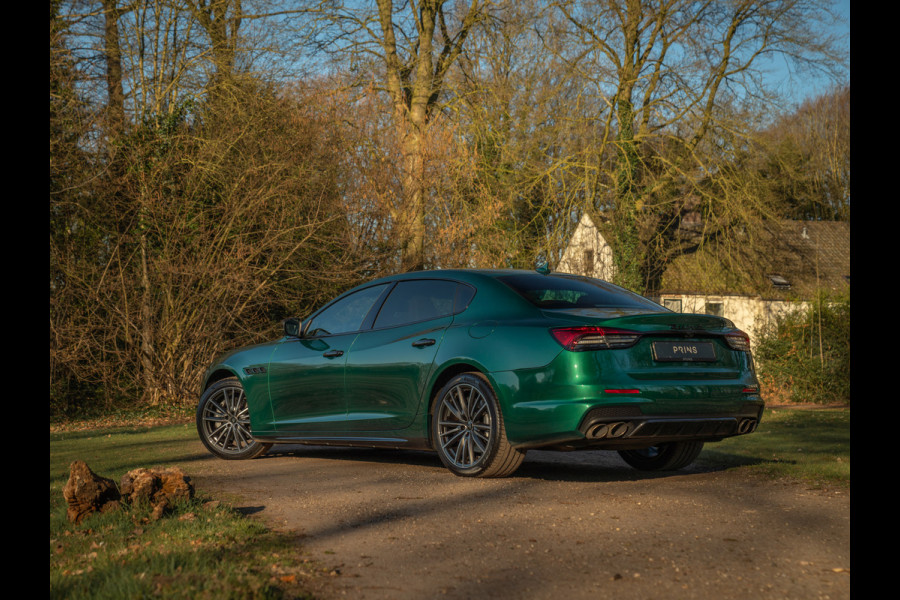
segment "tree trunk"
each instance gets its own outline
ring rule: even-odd
[[[141,275],[141,295],[140,316],[141,338],[140,357],[143,386],[143,393],[144,399],[154,406],[158,404],[160,395],[154,374],[152,310],[151,301],[151,290],[147,264],[148,260],[147,253],[147,240],[146,233],[141,232],[139,240],[140,247]]]
[[[616,269],[614,279],[617,284],[639,293],[643,292],[643,282],[640,274],[642,261],[641,243],[638,233],[637,213],[638,199],[638,153],[633,133],[633,112],[630,100],[620,99],[617,104],[619,128],[617,143],[618,161],[616,203],[614,217],[615,237],[614,262]]]
[[[235,66],[238,33],[242,20],[242,5],[241,0],[210,0],[208,4],[203,0],[194,0],[191,5],[191,9],[206,33],[210,40],[212,58],[215,70],[210,86],[210,92],[214,95],[221,93],[223,86],[233,78]]]
[[[617,141],[618,164],[616,178],[615,234],[614,263],[616,267],[615,280],[617,284],[642,294],[644,285],[640,275],[643,255],[638,230],[639,155],[634,134],[634,123],[635,117],[632,97],[638,74],[637,64],[639,48],[638,26],[642,18],[640,0],[628,0],[624,28],[624,50],[619,68],[619,87],[616,107],[618,128]]]
[[[423,143],[431,112],[438,100],[446,73],[458,56],[465,39],[482,11],[479,1],[473,0],[455,37],[448,34],[443,17],[442,8],[446,0],[423,0],[416,8],[416,35],[408,62],[402,62],[398,53],[393,18],[394,9],[392,0],[377,0],[379,21],[382,33],[380,43],[385,64],[385,82],[393,107],[394,124],[401,139],[402,167],[402,205],[395,208],[393,215],[400,239],[401,268],[406,271],[421,269],[425,266],[426,206],[428,188],[425,181],[425,151]],[[436,60],[433,55],[435,30],[439,21],[444,38],[444,46]]]
[[[119,37],[118,22],[121,11],[116,5],[117,0],[103,0],[104,24],[104,37],[106,68],[106,79],[108,95],[108,112],[111,125],[115,128],[121,127],[125,120],[124,105],[124,96],[122,80],[122,61]]]
[[[404,205],[401,209],[401,234],[403,238],[402,246],[401,267],[403,271],[414,271],[424,269],[425,259],[425,198],[426,192],[424,182],[424,157],[422,151],[421,137],[416,133],[410,133],[404,144],[404,151],[403,163],[405,167],[403,181]]]

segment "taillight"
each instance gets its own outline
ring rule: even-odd
[[[728,345],[733,349],[746,352],[750,352],[750,343],[749,336],[745,333],[739,330],[735,330],[725,335],[725,339]]]
[[[627,348],[633,346],[641,336],[638,332],[593,326],[555,328],[550,330],[553,336],[566,350],[575,351]]]

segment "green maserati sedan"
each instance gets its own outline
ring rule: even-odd
[[[601,280],[567,274],[517,270],[437,270],[406,273],[378,279],[347,291],[304,320],[286,319],[282,339],[234,351],[222,357],[205,372],[196,418],[200,438],[212,453],[227,460],[258,457],[274,444],[350,445],[434,450],[448,469],[459,476],[504,477],[516,471],[528,450],[613,450],[632,467],[644,470],[674,470],[692,463],[705,443],[754,432],[764,411],[747,335],[721,316],[675,313],[643,297]]]

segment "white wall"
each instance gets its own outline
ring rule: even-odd
[[[759,297],[733,296],[726,295],[716,296],[681,294],[662,294],[659,301],[663,305],[667,299],[681,299],[681,312],[688,313],[707,314],[707,302],[722,302],[722,316],[732,321],[737,328],[749,334],[752,348],[756,346],[755,342],[764,326],[773,322],[777,316],[783,315],[793,310],[806,309],[809,303],[771,300],[763,300]]]
[[[612,250],[588,215],[584,213],[556,269],[558,272],[586,275],[608,281],[612,281],[614,270]]]

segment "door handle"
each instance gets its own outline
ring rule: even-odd
[[[417,347],[424,347],[429,346],[435,344],[435,340],[428,338],[423,338],[412,343],[412,346]]]
[[[329,358],[342,356],[344,352],[341,350],[331,350],[324,353],[323,352],[323,357],[327,357]]]

